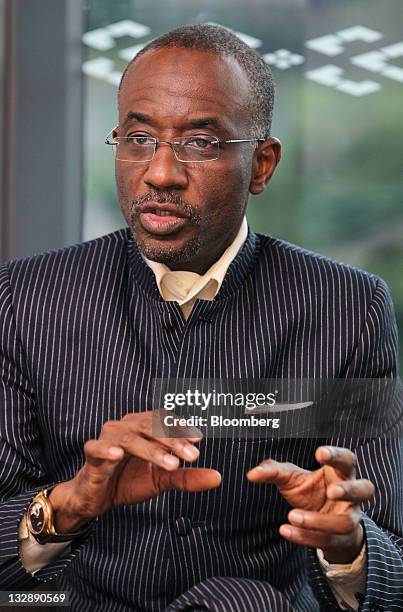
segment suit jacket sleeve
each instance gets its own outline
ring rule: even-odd
[[[402,609],[403,595],[403,448],[402,438],[391,432],[389,436],[369,439],[354,447],[354,441],[342,440],[332,441],[339,446],[349,446],[357,455],[357,478],[367,478],[374,483],[376,490],[375,496],[363,506],[362,524],[364,529],[367,547],[367,562],[368,566],[366,588],[360,607],[362,611],[392,612]],[[373,296],[356,350],[345,375],[356,378],[397,378],[397,330],[392,302],[387,287],[383,281],[378,279]],[[340,610],[331,593],[318,562],[316,551],[309,550],[311,586],[321,605],[327,610]],[[401,383],[396,386],[396,397],[390,409],[396,411],[390,420],[401,428],[401,410],[402,406]]]
[[[78,553],[83,542],[79,541],[74,543],[70,554],[46,566],[35,574],[35,578],[24,569],[19,558],[18,526],[31,500],[44,485],[51,484],[47,479],[46,467],[42,441],[40,437],[40,429],[37,424],[37,405],[34,389],[30,382],[30,375],[27,370],[23,348],[19,339],[15,323],[7,264],[1,264],[0,269],[0,464],[0,588],[32,588],[41,582],[50,580],[67,567]]]

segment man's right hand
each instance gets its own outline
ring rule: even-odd
[[[153,418],[154,412],[146,412],[126,415],[119,421],[109,421],[104,423],[99,438],[87,441],[84,446],[85,462],[83,466],[71,480],[57,485],[48,496],[54,512],[55,529],[59,533],[76,531],[85,522],[102,514],[114,506],[139,503],[170,489],[195,492],[212,489],[220,486],[221,476],[216,470],[203,468],[179,468],[180,459],[191,462],[199,457],[199,452],[194,444],[200,441],[202,434],[197,430],[190,431],[188,428],[176,429],[175,435],[182,435],[183,429],[183,437],[156,438],[153,434]]]

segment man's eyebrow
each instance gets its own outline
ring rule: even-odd
[[[191,119],[184,122],[184,125],[189,126],[193,128],[212,127],[218,130],[224,127],[218,118],[211,116],[212,117],[207,117]],[[155,121],[150,116],[140,112],[134,111],[129,111],[126,116],[123,122],[122,127],[131,121],[135,121],[146,124],[150,125],[154,125]]]
[[[223,127],[222,123],[215,117],[204,117],[206,118],[194,119],[193,119],[188,122],[190,126],[197,128],[206,127],[211,126],[217,129],[222,129]]]
[[[122,125],[124,125],[131,121],[137,121],[142,123],[153,124],[153,121],[151,117],[142,113],[137,112],[133,111],[129,111],[124,120]]]

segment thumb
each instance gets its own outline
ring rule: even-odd
[[[160,474],[159,485],[160,491],[169,490],[175,490],[192,492],[203,491],[217,488],[221,483],[221,476],[219,472],[213,469],[201,468],[185,468],[172,471],[168,471],[162,470]]]

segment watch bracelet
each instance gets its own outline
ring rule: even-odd
[[[87,535],[92,529],[94,521],[92,520],[85,524],[77,532],[59,534],[56,531],[53,524],[54,514],[51,502],[48,497],[51,491],[60,484],[60,482],[44,487],[36,494],[31,503],[26,514],[26,521],[28,530],[39,544],[44,545],[48,543],[63,542],[71,541]],[[37,497],[41,497],[41,502],[46,506],[44,530],[46,530],[44,534],[43,532],[37,534],[32,531],[29,526],[29,519],[28,514],[30,506],[34,503]]]

